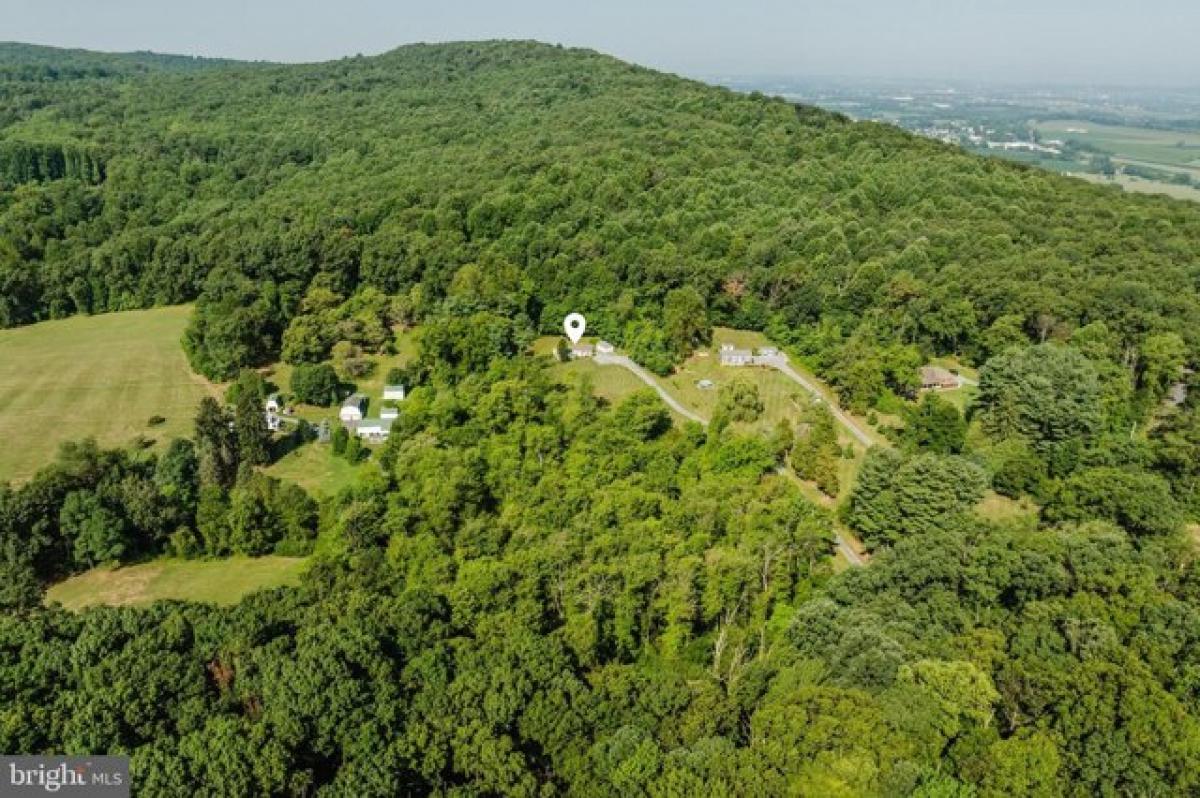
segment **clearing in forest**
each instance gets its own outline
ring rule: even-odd
[[[183,600],[231,606],[255,590],[298,584],[307,562],[306,558],[267,556],[255,558],[236,556],[217,560],[193,560],[165,559],[119,568],[99,567],[69,578],[51,587],[44,596],[46,604],[59,603],[72,611],[95,605],[119,606],[148,604],[158,600]]]
[[[189,435],[199,400],[217,389],[191,371],[180,343],[191,310],[187,305],[149,310],[74,317],[0,331],[0,442],[0,481],[22,481],[52,460],[60,443],[93,436],[104,446],[126,445],[141,435],[160,443],[173,437]]]

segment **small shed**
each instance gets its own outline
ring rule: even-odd
[[[362,421],[364,417],[367,404],[367,397],[361,394],[356,393],[348,397],[343,403],[339,411],[339,417],[342,422],[346,424],[352,424]]]
[[[383,399],[386,401],[403,401],[406,396],[405,386],[398,384],[385,385],[383,389]]]
[[[399,415],[399,408],[394,405],[385,405],[380,408],[380,418],[385,420],[390,419],[396,419]]]
[[[697,387],[702,390],[711,390],[715,387],[715,383],[709,379],[701,379],[696,382]]]
[[[604,340],[600,340],[596,346],[596,352],[600,354],[612,354],[615,352],[615,348],[613,344]]]
[[[330,421],[327,419],[323,419],[317,427],[317,440],[322,443],[329,443],[331,440],[332,434]]]
[[[1188,384],[1181,381],[1172,384],[1168,391],[1166,400],[1169,405],[1177,407],[1183,405],[1186,401],[1188,396],[1189,390]]]
[[[264,407],[266,412],[269,414],[276,414],[280,412],[283,406],[282,397],[277,393],[272,393],[266,398]]]
[[[922,366],[919,371],[923,390],[946,390],[958,388],[960,384],[959,377],[945,368],[934,366]]]

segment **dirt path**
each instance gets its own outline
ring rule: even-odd
[[[828,405],[835,419],[865,447],[869,448],[877,443],[835,404],[828,402],[818,388],[786,362],[782,360],[770,365],[794,381],[807,391],[819,401]]]
[[[672,409],[684,417],[707,426],[708,421],[683,405],[666,391],[651,374],[631,359],[623,355],[597,353],[594,358],[597,363],[603,365],[619,365],[629,370],[643,382],[656,391],[666,404]]]

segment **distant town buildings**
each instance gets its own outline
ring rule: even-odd
[[[1062,154],[1066,145],[1062,139],[1053,139],[1042,141],[1019,139],[1013,134],[1006,135],[990,128],[975,127],[960,121],[915,128],[915,132],[922,136],[948,144],[983,149],[1010,151],[1022,151],[1057,156]]]
[[[1009,151],[1020,150],[1055,155],[1060,155],[1062,152],[1061,142],[1058,147],[1031,141],[993,141],[989,140],[985,142],[988,149],[1000,149]]]

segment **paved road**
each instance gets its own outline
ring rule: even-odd
[[[707,420],[684,406],[665,390],[651,374],[627,356],[596,353],[594,359],[599,365],[617,365],[628,369],[643,382],[656,391],[666,404],[681,415],[704,425],[708,424]],[[863,566],[867,561],[853,548],[841,532],[835,529],[836,546],[851,566]],[[821,401],[826,401],[812,384],[787,364],[781,363],[775,367],[804,387]],[[869,447],[873,442],[863,433],[836,407],[831,406],[834,415],[857,438]],[[785,473],[781,466],[780,473]]]
[[[602,365],[619,365],[629,370],[643,382],[656,391],[666,404],[682,416],[707,426],[708,421],[683,405],[667,392],[650,373],[631,359],[623,355],[597,353],[594,357],[595,361]]]
[[[769,364],[774,368],[796,382],[819,401],[828,405],[835,419],[844,427],[865,447],[869,448],[877,443],[868,435],[836,405],[828,402],[815,385],[782,359]]]

